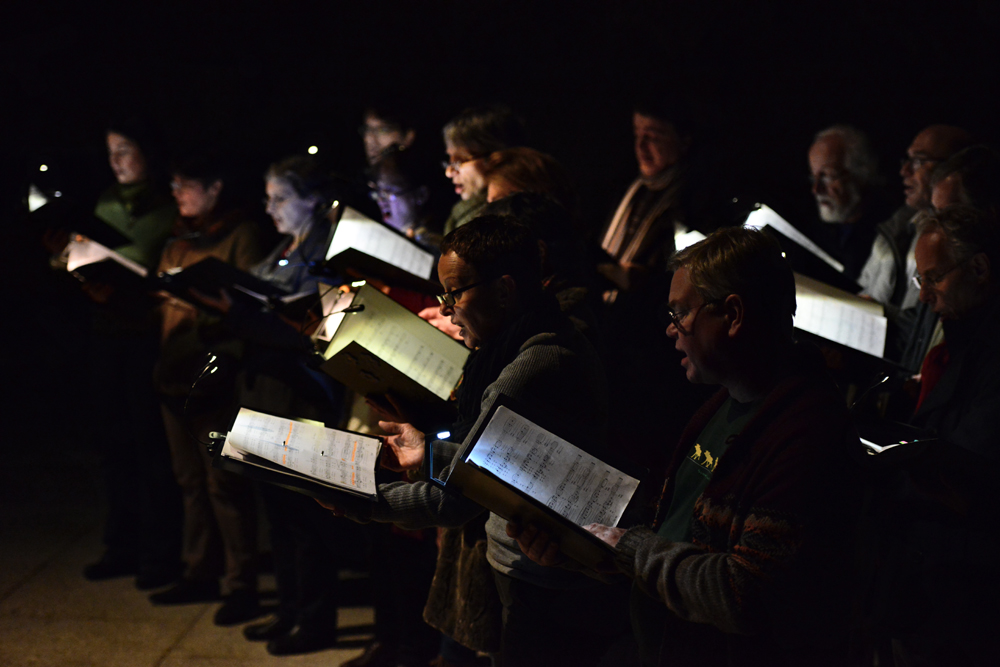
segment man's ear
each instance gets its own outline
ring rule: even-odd
[[[512,305],[516,294],[516,283],[513,277],[509,275],[503,275],[497,280],[498,288],[498,293],[502,307],[506,307]]]
[[[975,278],[977,284],[987,284],[991,278],[991,268],[988,256],[984,253],[980,252],[972,256],[969,261],[970,270]]]
[[[726,319],[728,327],[727,333],[730,338],[734,338],[742,328],[745,318],[745,305],[740,295],[734,294],[729,294],[721,305],[722,313]]]
[[[216,180],[207,188],[206,193],[213,197],[217,198],[220,194],[222,190],[224,185],[222,180]]]
[[[416,136],[415,130],[410,129],[406,131],[403,137],[401,144],[404,148],[410,148],[413,144],[415,140]]]

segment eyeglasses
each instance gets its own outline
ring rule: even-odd
[[[479,158],[471,157],[466,159],[457,159],[449,161],[441,161],[441,166],[446,172],[450,169],[453,171],[457,171],[465,164]]]
[[[358,127],[357,131],[360,136],[363,137],[368,134],[376,134],[383,137],[395,134],[402,133],[402,129],[398,126],[394,125],[370,125],[366,124]]]
[[[691,335],[691,330],[685,328],[681,323],[686,319],[688,315],[694,312],[696,317],[701,308],[707,305],[717,304],[722,302],[722,300],[711,300],[713,301],[704,302],[691,308],[678,311],[667,305],[662,307],[661,315],[668,325],[671,324],[682,334],[686,336]]]
[[[415,191],[418,188],[409,188],[397,191],[391,191],[379,188],[373,184],[369,184],[370,189],[368,194],[371,199],[376,202],[388,203],[394,201]]]
[[[453,290],[435,296],[441,306],[452,307],[456,305],[459,295],[471,289],[485,284],[495,279],[493,278],[484,280]]]
[[[928,165],[940,162],[941,159],[925,156],[917,156],[909,157],[901,158],[900,165],[901,170],[908,167],[914,171],[918,171],[925,166]]]
[[[965,264],[969,260],[963,260],[944,270],[932,273],[926,273],[922,276],[918,273],[911,277],[912,284],[918,289],[925,287],[929,289],[933,288],[941,282],[951,273]]]

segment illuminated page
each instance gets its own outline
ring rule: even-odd
[[[224,444],[241,453],[254,455],[326,484],[354,490],[367,495],[374,495],[376,491],[374,472],[380,441],[374,438],[291,420],[241,408]]]
[[[541,428],[505,407],[499,406],[466,460],[487,471],[581,527],[593,523],[616,526],[638,486],[640,481],[604,463],[568,442]]]
[[[797,308],[793,321],[795,327],[877,357],[883,357],[887,326],[887,320],[881,305],[799,274],[795,274]]]
[[[355,306],[365,306],[362,311],[348,314],[339,326],[333,343],[326,354],[328,358],[354,340],[376,357],[391,366],[444,400],[448,399],[461,376],[468,353],[467,349],[373,287],[365,284],[351,303]]]
[[[349,207],[346,208],[338,223],[327,254],[327,260],[352,247],[364,253],[425,279],[430,279],[434,265],[434,255],[413,242],[400,235],[385,225],[370,219]]]
[[[146,277],[148,272],[146,268],[140,264],[119,254],[103,245],[92,240],[83,235],[73,234],[67,248],[67,270],[71,272],[80,267],[110,259],[122,265],[142,277]]]
[[[769,207],[761,204],[758,209],[751,212],[744,223],[744,227],[759,229],[768,225],[821,259],[839,272],[843,273],[845,267],[823,250],[813,241]]]

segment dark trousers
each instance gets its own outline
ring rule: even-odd
[[[390,525],[373,525],[373,544],[372,573],[374,595],[376,640],[388,646],[397,647],[400,664],[421,664],[437,654],[439,646],[439,633],[423,621],[423,612],[436,564],[437,549],[433,530],[417,531],[403,531]]]
[[[99,456],[108,500],[108,511],[103,540],[110,557],[134,560],[142,567],[172,566],[180,560],[182,514],[180,492],[172,472],[170,452],[161,425],[159,406],[152,383],[152,368],[158,352],[156,336],[132,333],[116,335],[95,332],[91,339],[89,392],[93,422],[90,438]]]
[[[613,642],[620,637],[628,623],[628,588],[623,585],[605,585],[597,583],[578,589],[561,590],[543,588],[495,571],[494,576],[503,608],[503,627],[501,645],[501,659],[504,667],[584,667],[598,664]]]
[[[193,440],[177,414],[163,404],[162,418],[170,445],[176,479],[181,488],[184,508],[183,558],[185,566],[184,578],[201,581],[214,580],[222,573],[222,591],[227,594],[237,590],[257,590],[257,516],[252,484],[238,475],[214,468],[205,446]],[[192,429],[200,438],[206,438],[209,430],[225,430],[227,418],[217,414],[193,417]]]
[[[337,518],[310,497],[270,484],[260,484],[259,489],[270,528],[270,539],[274,561],[274,569],[279,605],[278,616],[305,626],[326,626],[336,629],[337,607],[340,602],[338,572],[348,560],[360,560],[351,556],[365,548],[362,527]]]

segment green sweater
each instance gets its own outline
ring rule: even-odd
[[[154,189],[147,180],[139,183],[124,185],[117,184],[102,193],[95,208],[94,215],[130,239],[132,243],[118,247],[115,251],[153,270],[158,265],[160,254],[166,240],[170,237],[173,224],[177,216],[177,209],[170,197]]]

